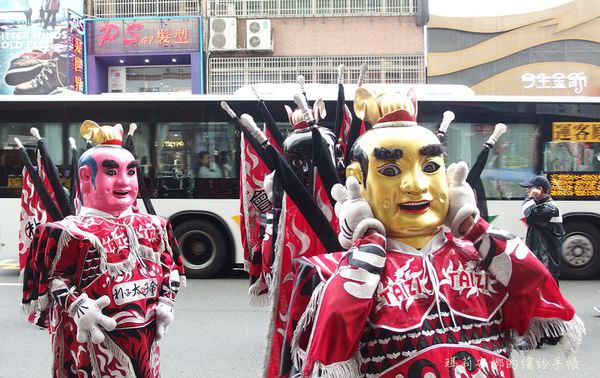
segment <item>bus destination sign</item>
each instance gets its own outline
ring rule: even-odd
[[[585,142],[589,143],[600,142],[600,122],[552,122],[552,140],[556,142]]]
[[[567,173],[555,172],[553,173],[548,173],[548,176],[550,184],[550,194],[554,199],[569,200],[585,199],[594,200],[600,199],[600,173]]]

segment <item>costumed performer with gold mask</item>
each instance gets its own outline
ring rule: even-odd
[[[496,229],[479,217],[473,192],[465,181],[469,169],[464,162],[445,167],[442,145],[434,134],[416,123],[417,100],[394,93],[385,93],[378,96],[360,87],[355,95],[355,113],[375,126],[359,138],[353,148],[353,162],[347,169],[347,186],[337,185],[332,189],[341,230],[339,238],[346,252],[298,259],[301,266],[311,266],[321,282],[314,288],[311,299],[297,325],[292,342],[292,354],[296,370],[306,377],[354,377],[363,376],[402,377],[507,377],[514,376],[509,360],[512,343],[535,347],[545,331],[561,337],[566,351],[572,352],[580,342],[585,329],[572,306],[561,294],[550,274],[520,239],[504,231]]]

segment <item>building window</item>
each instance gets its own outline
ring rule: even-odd
[[[325,56],[291,57],[262,57],[258,58],[210,57],[208,63],[208,94],[231,94],[243,86],[260,83],[294,83],[298,74],[304,75],[306,83],[329,84],[337,84],[337,69],[340,64],[344,64],[346,68],[345,81],[349,83],[358,81],[359,68],[364,62],[370,67],[364,83],[387,83],[416,84],[425,83],[424,55],[420,54],[413,55],[366,56]]]
[[[120,18],[149,16],[174,16],[197,15],[201,15],[200,0],[94,0],[94,16],[99,17],[116,17]]]
[[[236,17],[240,18],[251,17],[266,17],[270,18],[285,17],[301,17],[312,16],[316,17],[331,16],[382,16],[415,15],[417,10],[417,0],[207,0],[207,12],[209,17]]]

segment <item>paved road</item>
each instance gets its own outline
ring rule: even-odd
[[[178,298],[175,321],[162,344],[162,372],[164,377],[228,377],[260,377],[268,314],[266,310],[249,306],[246,297],[247,281],[241,274],[233,274],[227,277],[211,280],[191,280]],[[586,324],[588,333],[578,354],[568,360],[558,348],[546,346],[527,355],[515,354],[512,359],[517,377],[550,378],[600,378],[600,319],[592,309],[593,304],[600,303],[600,281],[579,282],[566,281],[560,284],[563,292],[572,302]],[[0,269],[0,377],[48,377],[50,354],[49,337],[45,330],[36,329],[25,323],[17,310],[20,287],[16,285],[18,278],[15,270]]]
[[[175,320],[161,344],[162,353],[161,357],[162,373],[164,378],[177,377],[183,378],[214,377],[259,377],[262,365],[263,350],[266,344],[266,331],[268,316],[266,309],[249,306],[246,295],[247,281],[240,273],[234,274],[228,277],[211,280],[189,280],[187,288],[183,288],[178,297],[175,313]],[[0,270],[0,377],[21,378],[49,377],[50,351],[50,340],[46,330],[37,329],[26,323],[18,310],[18,303],[21,287],[17,286],[18,276],[15,270]]]

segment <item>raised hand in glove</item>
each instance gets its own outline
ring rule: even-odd
[[[351,176],[346,179],[346,186],[339,184],[334,185],[331,190],[332,196],[336,202],[335,207],[335,212],[340,224],[340,232],[337,236],[341,246],[345,249],[350,248],[354,240],[363,237],[368,229],[373,229],[385,236],[385,229],[383,225],[379,220],[375,219],[372,211],[367,201],[362,197],[358,180]]]
[[[472,189],[466,181],[468,173],[468,167],[466,163],[462,161],[460,162],[451,164],[447,169],[447,173],[449,185],[449,208],[445,223],[451,230],[454,235],[459,236],[463,235],[468,229],[467,225],[471,225],[475,219],[479,214],[474,193]]]
[[[172,323],[174,316],[173,306],[173,302],[167,299],[160,298],[158,304],[156,308],[156,340],[160,341],[166,333],[168,326]]]
[[[69,306],[68,311],[69,315],[73,318],[77,328],[77,340],[81,343],[85,343],[89,341],[91,336],[91,341],[96,344],[103,342],[106,337],[100,328],[101,327],[108,331],[114,330],[117,324],[115,320],[103,314],[102,309],[110,304],[110,298],[105,295],[96,300],[89,298],[87,294],[83,293]]]

